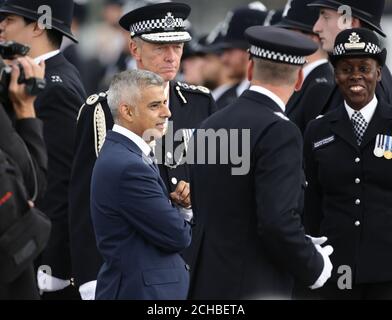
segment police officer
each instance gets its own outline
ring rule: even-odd
[[[276,26],[281,27],[300,32],[306,35],[316,43],[320,47],[317,51],[307,58],[307,62],[303,68],[304,76],[304,82],[300,91],[294,93],[290,99],[286,107],[286,114],[300,129],[303,134],[306,126],[310,120],[314,119],[320,114],[332,91],[335,86],[333,69],[328,60],[328,53],[322,49],[320,39],[312,30],[314,25],[318,18],[318,12],[306,6],[313,0],[288,0],[282,19]]]
[[[45,61],[46,67],[45,77],[47,84],[46,90],[39,94],[35,102],[37,117],[44,122],[44,137],[48,153],[48,184],[45,197],[37,201],[36,206],[49,216],[52,222],[52,232],[48,245],[42,256],[41,264],[51,267],[47,274],[51,272],[53,281],[46,281],[47,286],[42,287],[42,291],[58,291],[58,298],[71,298],[75,293],[71,287],[63,291],[59,290],[69,286],[71,275],[68,228],[68,188],[71,170],[74,138],[75,139],[77,110],[85,99],[85,93],[77,69],[67,61],[59,50],[64,35],[76,42],[70,28],[73,12],[73,0],[64,1],[48,0],[43,1],[7,0],[0,8],[0,12],[4,18],[0,24],[0,40],[13,40],[30,46],[29,56],[37,62]]]
[[[240,96],[237,101],[218,112],[203,122],[201,129],[212,131],[228,129],[229,141],[226,148],[240,149],[239,145],[249,144],[249,152],[245,152],[249,166],[242,164],[249,171],[236,174],[231,170],[239,165],[232,160],[215,163],[198,163],[191,166],[191,191],[196,223],[190,250],[191,254],[191,280],[189,298],[194,299],[238,299],[291,298],[294,276],[306,285],[315,288],[322,286],[329,276],[332,268],[329,258],[333,248],[313,244],[305,235],[300,216],[300,199],[304,182],[302,167],[302,137],[297,127],[284,116],[285,105],[293,92],[302,85],[302,66],[305,62],[305,57],[315,52],[318,48],[311,40],[302,35],[282,28],[254,26],[245,31],[251,45],[250,50],[252,57],[248,70],[251,87]],[[198,141],[203,141],[202,130],[197,130],[195,136],[197,156],[205,150],[205,159],[220,159],[225,156],[217,150],[226,150],[222,140],[218,148],[212,146],[208,137],[208,145]],[[250,130],[250,136],[246,137],[243,128]],[[238,140],[232,137],[242,135]],[[204,144],[206,149],[198,150]]]
[[[328,299],[392,299],[392,255],[391,251],[392,239],[392,161],[392,108],[375,94],[376,84],[381,80],[381,68],[385,65],[386,51],[381,49],[378,38],[372,31],[362,28],[355,28],[342,32],[337,36],[332,61],[334,65],[336,81],[344,99],[343,103],[320,119],[311,122],[305,135],[305,145],[304,149],[307,180],[309,184],[306,191],[305,223],[308,233],[327,235],[329,243],[335,248],[332,258],[334,270],[331,280],[320,292],[321,296]]]
[[[385,5],[385,0],[376,0],[372,1],[362,0],[345,0],[341,1],[320,0],[309,3],[309,6],[319,9],[319,18],[313,27],[313,31],[318,34],[321,40],[323,49],[332,54],[335,39],[338,34],[344,29],[356,28],[360,27],[367,28],[376,32],[383,37],[387,37],[382,29],[380,23]],[[392,76],[387,66],[383,66],[382,71],[382,80],[377,84],[376,93],[377,97],[384,100],[392,105]],[[323,114],[330,110],[335,108],[344,101],[336,85],[334,90],[326,104],[323,108]],[[337,12],[341,8],[343,13]]]
[[[165,92],[168,96],[168,102],[171,114],[172,127],[166,135],[170,141],[168,146],[163,138],[164,148],[159,145],[155,147],[157,158],[161,158],[160,173],[169,191],[175,192],[181,181],[189,181],[187,166],[181,163],[185,153],[174,152],[186,146],[193,129],[216,110],[216,105],[207,88],[187,84],[174,81],[179,67],[184,43],[192,39],[185,29],[185,21],[190,12],[190,7],[180,3],[170,2],[145,6],[132,11],[124,15],[119,22],[122,27],[130,32],[131,37],[130,46],[130,51],[137,63],[138,68],[152,71],[160,75],[165,80]],[[94,299],[95,282],[102,260],[97,250],[90,214],[90,183],[93,166],[105,139],[106,131],[112,128],[113,120],[107,104],[106,93],[101,93],[89,97],[81,109],[78,122],[77,135],[77,143],[72,173],[70,195],[70,217],[73,270],[77,285],[82,286],[80,290],[86,299]],[[175,132],[177,136],[174,146],[170,147]],[[185,143],[179,143],[180,137]]]

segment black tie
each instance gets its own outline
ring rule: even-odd
[[[362,112],[356,111],[355,111],[351,119],[356,137],[358,146],[361,144],[363,136],[367,128],[368,124],[361,113]]]

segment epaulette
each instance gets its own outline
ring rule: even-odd
[[[79,111],[78,115],[77,120],[78,121],[82,112],[86,105],[89,106],[93,106],[98,103],[102,102],[102,101],[107,99],[107,93],[109,92],[100,92],[102,93],[90,95],[86,100],[86,101],[82,106]]]
[[[175,88],[176,91],[178,95],[185,105],[188,102],[181,91],[183,90],[189,92],[197,93],[210,94],[210,90],[207,88],[202,86],[190,85],[185,83],[179,82],[177,82]]]
[[[324,77],[320,78],[317,78],[316,77],[315,82],[319,84],[322,83],[328,83],[328,80]]]
[[[94,127],[94,145],[97,158],[99,156],[98,155],[104,143],[106,136],[106,121],[105,114],[102,107],[101,102],[97,103],[94,112],[94,117],[93,121]]]

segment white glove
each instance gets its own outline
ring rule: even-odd
[[[92,281],[85,283],[79,287],[79,292],[81,296],[82,300],[95,300],[95,294],[97,282],[95,279],[94,281]]]
[[[325,283],[331,276],[331,274],[333,267],[329,257],[333,252],[333,250],[332,246],[328,245],[322,248],[319,244],[315,244],[315,247],[320,254],[322,255],[324,263],[324,267],[321,274],[315,283],[311,286],[310,285],[310,289],[316,289],[322,287]]]
[[[44,272],[40,269],[38,269],[37,274],[37,278],[38,286],[41,292],[52,292],[62,290],[67,287],[71,284],[71,280],[65,280],[57,278]]]

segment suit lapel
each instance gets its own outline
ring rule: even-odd
[[[355,134],[351,122],[345,109],[343,105],[339,105],[339,107],[335,110],[331,116],[331,129],[334,133],[340,137],[356,149],[359,149],[357,144]]]

